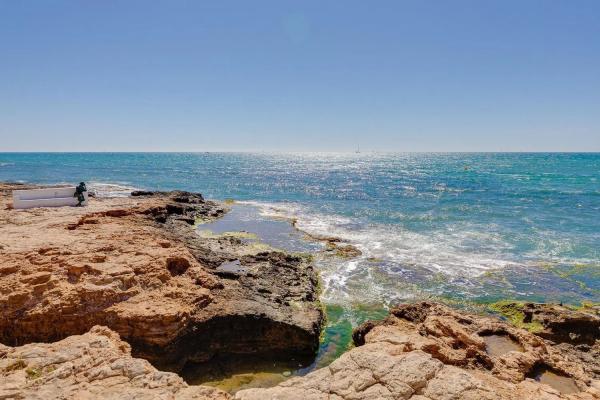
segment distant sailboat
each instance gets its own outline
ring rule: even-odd
[[[359,154],[360,152],[360,147],[358,144],[357,149],[355,153]]]

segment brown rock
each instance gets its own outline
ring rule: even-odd
[[[176,374],[158,371],[148,361],[130,357],[130,345],[120,340],[119,335],[105,327],[95,326],[87,334],[71,336],[58,342],[50,344],[35,343],[13,348],[0,345],[0,399],[62,399],[66,400],[105,399],[166,399],[227,400],[231,396],[217,389],[201,386],[189,386]]]
[[[555,304],[521,303],[506,303],[502,306],[511,310],[520,312],[520,314],[512,313],[513,319],[518,315],[522,315],[522,320],[514,322],[535,327],[535,334],[556,344],[555,348],[559,349],[562,353],[579,362],[586,372],[595,378],[600,379],[600,318],[598,309],[594,307],[583,307],[577,310]]]
[[[329,366],[304,376],[291,379],[273,388],[243,390],[236,393],[235,400],[296,399],[307,400],[344,399],[479,400],[600,399],[600,382],[580,363],[574,360],[559,347],[527,331],[504,323],[495,318],[472,315],[456,311],[440,304],[423,302],[393,308],[388,319],[376,323],[370,322],[355,331],[354,336],[357,347],[344,354]],[[533,379],[538,373],[552,372],[542,377],[540,382]]]
[[[593,345],[600,337],[600,318],[598,314],[598,310],[594,308],[583,308],[580,310],[573,310],[559,305],[527,303],[521,305],[515,302],[514,307],[521,307],[524,317],[524,323],[538,323],[544,328],[535,332],[537,335],[557,343],[568,343],[576,345],[581,344]]]
[[[0,258],[0,343],[15,345],[34,342],[49,342],[85,333],[94,325],[106,325],[132,345],[134,355],[143,357],[164,368],[181,369],[187,361],[205,362],[214,356],[223,354],[303,358],[313,357],[318,345],[322,314],[317,297],[317,276],[311,265],[304,259],[277,252],[259,253],[241,242],[199,237],[193,227],[177,219],[222,214],[224,209],[217,203],[205,201],[201,195],[186,192],[156,193],[128,198],[95,199],[86,207],[45,208],[26,210],[4,210],[1,203],[8,201],[8,191],[0,192],[0,226],[3,247]],[[238,279],[221,279],[214,270],[221,262],[238,258],[251,273]],[[260,288],[273,288],[268,294]]]
[[[326,254],[333,255],[337,257],[351,259],[349,258],[354,258],[363,254],[359,249],[354,246],[350,244],[341,244],[337,241],[327,241],[325,250]]]

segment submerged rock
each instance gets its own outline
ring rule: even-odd
[[[342,258],[348,259],[355,258],[363,254],[359,249],[354,246],[350,244],[341,244],[338,242],[330,241],[326,241],[325,254],[332,255]]]

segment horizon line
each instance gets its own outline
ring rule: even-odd
[[[364,150],[357,153],[356,151],[328,150],[303,150],[299,151],[285,150],[194,150],[190,151],[174,150],[168,150],[164,151],[158,150],[101,150],[97,151],[83,150],[70,150],[66,151],[58,150],[35,150],[33,151],[23,150],[11,151],[0,151],[0,154],[204,154],[208,153],[253,154],[316,154],[320,153],[335,154],[421,154],[488,154],[596,154],[600,154],[600,150],[589,151],[569,150],[469,150],[463,151],[459,150],[443,151],[436,150],[428,151],[420,150],[414,151]]]

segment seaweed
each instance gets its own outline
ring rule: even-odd
[[[524,302],[511,300],[503,300],[489,304],[488,306],[490,310],[500,314],[508,320],[512,324],[516,326],[527,330],[533,333],[539,332],[543,330],[543,326],[540,322],[535,320],[527,321],[526,317],[523,311]]]

